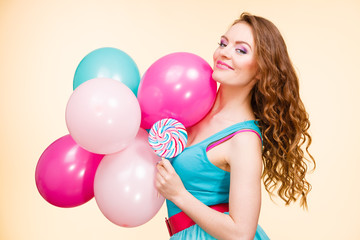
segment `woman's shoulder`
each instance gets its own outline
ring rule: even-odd
[[[240,130],[231,138],[231,142],[234,143],[232,144],[239,148],[254,147],[260,147],[260,150],[262,145],[261,138],[261,137],[258,132],[254,129],[246,129],[248,128]]]
[[[245,131],[247,132],[242,132],[231,138],[229,142],[228,141],[230,151],[228,151],[226,159],[227,163],[229,164],[231,169],[237,169],[236,165],[241,169],[247,168],[252,166],[261,171],[262,167],[262,143],[257,134],[250,131]]]
[[[228,143],[229,147],[228,155],[228,159],[234,159],[237,161],[237,159],[241,159],[245,157],[255,156],[258,157],[262,155],[262,141],[261,134],[257,126],[254,121],[250,122],[249,120],[244,128],[242,128],[233,134],[233,136],[229,139]]]

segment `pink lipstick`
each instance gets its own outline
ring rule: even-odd
[[[229,70],[234,70],[232,67],[225,63],[219,60],[216,62],[216,67],[220,69]]]

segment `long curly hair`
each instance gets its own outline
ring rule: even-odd
[[[312,163],[315,170],[316,165],[314,159],[308,150],[312,140],[308,132],[310,125],[309,119],[303,103],[300,98],[299,89],[299,81],[289,56],[285,42],[276,26],[268,20],[261,17],[252,15],[248,13],[242,13],[239,19],[237,19],[232,25],[242,22],[246,22],[252,28],[255,45],[255,58],[258,64],[259,80],[255,85],[252,91],[252,98],[251,103],[260,128],[263,136],[263,153],[262,153],[264,168],[262,178],[266,189],[271,197],[277,188],[278,194],[284,201],[286,206],[300,198],[300,205],[307,209],[307,195],[311,189],[311,184],[305,179],[309,164]],[[302,147],[303,145],[308,156],[306,158]]]

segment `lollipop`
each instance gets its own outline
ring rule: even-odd
[[[178,121],[174,119],[169,118],[165,118],[156,122],[149,131],[149,135],[148,139],[150,144],[152,148],[158,156],[166,158],[172,158],[180,154],[184,149],[186,145],[187,141],[187,133],[185,128],[183,124]]]

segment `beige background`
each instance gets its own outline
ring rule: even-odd
[[[111,223],[103,216],[93,200],[77,208],[61,209],[48,204],[37,191],[34,178],[36,164],[41,154],[49,144],[67,133],[64,113],[67,102],[72,92],[72,80],[77,65],[86,54],[99,47],[116,47],[128,53],[137,63],[142,74],[156,60],[166,54],[178,51],[187,51],[197,54],[212,64],[212,54],[221,36],[229,25],[241,12],[246,11],[269,18],[278,26],[288,44],[289,52],[300,77],[302,98],[310,115],[313,140],[311,151],[317,160],[318,168],[309,178],[314,187],[309,197],[309,212],[303,211],[298,206],[284,207],[280,201],[272,202],[264,191],[260,223],[272,239],[360,239],[359,208],[360,199],[359,176],[360,158],[358,154],[360,112],[358,107],[360,87],[359,67],[360,47],[360,2],[356,0],[300,0],[292,1],[282,0],[268,1],[264,0],[178,1],[72,0],[55,1],[43,0],[0,0],[0,137],[0,239],[18,240],[79,239],[167,239],[168,235],[163,220],[166,215],[165,205],[151,221],[140,227],[131,229],[119,227]]]

